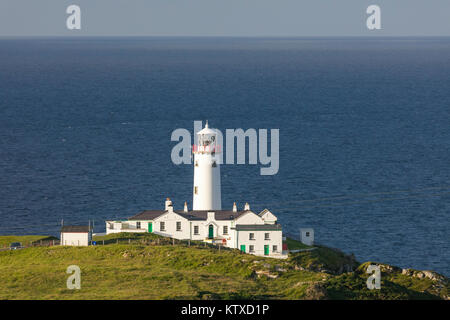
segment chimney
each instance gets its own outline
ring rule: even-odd
[[[185,200],[184,207],[184,212],[188,212],[188,208],[187,203]]]
[[[237,212],[237,208],[236,203],[235,201],[233,204],[233,209],[232,210],[233,212]]]
[[[247,203],[245,203],[244,209],[245,211],[249,211],[250,209],[250,205]]]
[[[207,212],[207,220],[215,220],[215,212]]]
[[[166,198],[165,205],[165,210],[169,210],[169,207],[172,207],[172,200],[171,202],[170,198]]]

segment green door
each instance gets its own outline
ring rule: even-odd
[[[247,246],[243,245],[240,245],[240,251],[245,252],[246,252],[246,248],[245,247]]]
[[[269,255],[269,245],[264,245],[264,255]]]
[[[148,232],[152,233],[152,222],[149,222],[148,225]]]
[[[214,235],[214,232],[213,225],[209,225],[209,239],[213,239]]]

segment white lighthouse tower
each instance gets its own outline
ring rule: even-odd
[[[197,133],[196,141],[193,147],[194,161],[194,179],[193,202],[193,210],[221,210],[221,194],[220,171],[220,165],[216,154],[220,152],[220,146],[217,145],[217,134],[215,130],[208,127],[208,123],[207,121],[205,127]]]

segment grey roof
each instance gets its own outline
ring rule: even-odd
[[[207,220],[207,212],[215,212],[215,220],[233,220],[242,215],[251,211],[239,211],[235,212],[231,210],[196,210],[194,211],[190,211],[186,212],[182,211],[173,211],[177,214],[189,220]],[[153,220],[167,212],[166,210],[146,210],[134,216],[129,218],[128,220]]]
[[[233,220],[246,213],[250,211],[239,211],[235,212],[231,210],[197,210],[195,211],[184,212],[181,214],[183,214],[190,217],[189,220],[207,220],[208,211],[209,212],[214,212],[215,214],[215,220]]]
[[[238,231],[275,231],[282,230],[282,228],[280,224],[264,224],[260,225],[258,224],[248,225],[244,225],[238,224],[233,228],[231,229],[235,229]]]
[[[61,232],[68,233],[88,233],[89,231],[89,226],[62,226],[61,231]]]
[[[153,220],[168,211],[164,210],[145,210],[127,219],[130,220]]]

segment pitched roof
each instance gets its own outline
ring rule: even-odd
[[[68,233],[88,233],[89,231],[89,226],[62,226],[61,231],[61,232]]]
[[[182,211],[175,211],[173,212],[189,220],[207,220],[207,212],[215,212],[215,220],[233,220],[246,213],[251,211],[239,211],[235,212],[231,210],[196,210],[194,211],[190,211],[186,212]],[[138,214],[127,219],[129,220],[153,220],[167,212],[166,210],[145,210]]]
[[[208,211],[209,212],[214,212],[215,214],[215,220],[233,220],[244,214],[248,212],[249,211],[239,211],[235,212],[231,210],[197,210],[193,211],[185,212],[183,214],[190,216],[194,220],[207,220]]]
[[[279,224],[263,224],[259,225],[259,224],[248,225],[244,225],[238,224],[238,225],[231,229],[235,229],[238,231],[275,231],[282,230],[282,226]]]
[[[127,219],[130,220],[153,220],[168,211],[164,210],[145,210]]]

